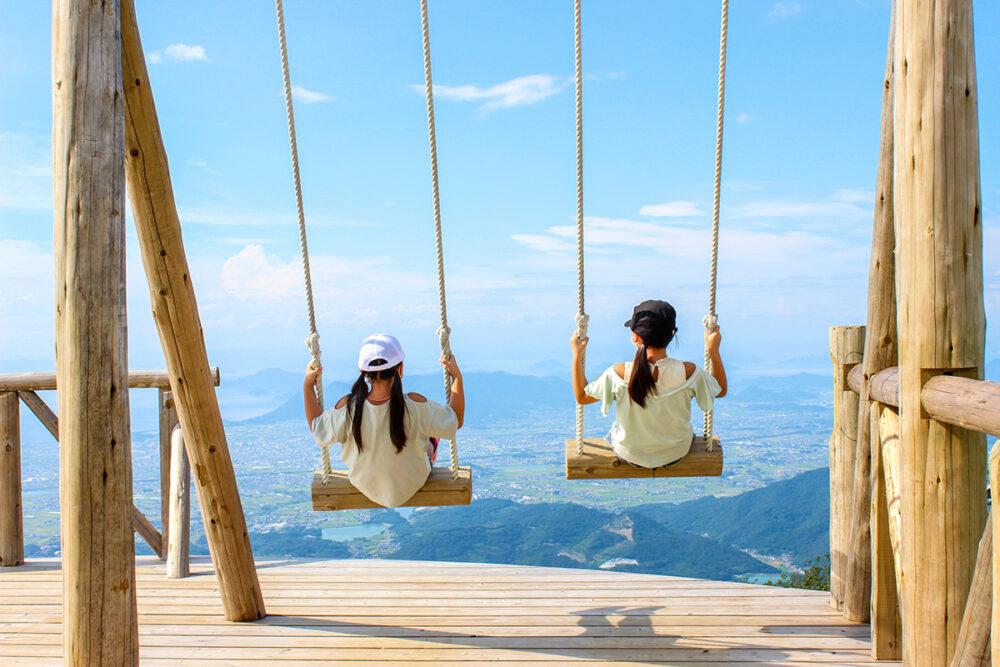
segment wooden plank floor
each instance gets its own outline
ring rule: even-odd
[[[162,562],[141,557],[137,564],[141,659],[142,665],[258,665],[269,667],[312,665],[476,665],[496,662],[537,666],[590,662],[612,665],[668,664],[672,665],[825,663],[841,665],[870,664],[868,626],[848,623],[829,609],[828,594],[741,584],[611,572],[483,564],[298,560],[258,562],[269,617],[257,622],[238,624],[224,621],[211,564],[205,559],[192,563],[193,577],[181,580],[166,580]],[[17,568],[0,568],[0,665],[62,665],[59,561],[42,559]]]

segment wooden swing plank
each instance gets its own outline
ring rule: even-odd
[[[582,456],[577,455],[577,444],[575,439],[566,440],[566,479],[602,479],[647,478],[698,477],[720,476],[723,468],[723,450],[718,437],[713,437],[714,446],[711,452],[707,451],[704,436],[697,436],[693,441],[688,455],[680,462],[668,468],[642,468],[631,465],[619,459],[608,443],[603,439],[588,438],[584,440],[584,451]]]
[[[452,479],[450,468],[445,467],[434,467],[427,481],[402,507],[470,505],[471,499],[472,476],[470,467],[460,467],[458,479]],[[327,485],[322,485],[322,471],[316,471],[312,485],[312,501],[314,511],[331,511],[353,509],[373,509],[383,507],[365,496],[350,483],[347,470],[333,470]]]

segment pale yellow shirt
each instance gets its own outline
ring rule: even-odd
[[[600,400],[603,414],[607,415],[612,403],[616,403],[616,420],[606,438],[619,458],[639,466],[656,467],[676,461],[688,453],[693,435],[691,420],[691,399],[695,399],[703,412],[711,409],[715,398],[722,390],[715,378],[698,367],[687,379],[683,361],[667,357],[653,364],[658,371],[655,389],[647,396],[645,408],[635,404],[628,395],[628,379],[631,375],[632,363],[625,364],[625,378],[619,377],[612,366],[585,388],[585,393]]]
[[[364,405],[361,429],[363,450],[359,453],[353,437],[351,420],[346,407],[329,409],[313,421],[312,432],[317,443],[323,445],[335,442],[341,443],[341,459],[349,469],[349,481],[369,499],[385,507],[397,507],[408,500],[426,481],[432,469],[427,454],[427,445],[429,438],[453,439],[458,427],[457,415],[452,408],[429,400],[421,404],[406,396],[405,430],[407,437],[406,446],[398,453],[390,438],[389,403],[377,405],[368,402]]]

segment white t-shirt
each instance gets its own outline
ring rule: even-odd
[[[645,408],[634,403],[628,393],[628,379],[631,373],[632,363],[625,364],[625,378],[619,377],[612,366],[585,388],[585,393],[601,401],[602,411],[606,416],[612,404],[616,402],[616,421],[606,437],[619,458],[639,466],[656,467],[676,461],[686,455],[690,449],[693,433],[691,422],[691,399],[695,399],[703,411],[711,409],[716,396],[721,392],[721,387],[715,378],[698,367],[687,379],[684,362],[667,357],[652,364],[658,371],[655,389],[647,395]]]
[[[426,481],[432,469],[427,454],[427,445],[429,438],[453,439],[458,427],[457,415],[452,408],[429,400],[421,404],[407,396],[404,424],[408,442],[398,453],[390,438],[389,402],[377,405],[367,401],[363,406],[361,430],[363,450],[359,452],[353,437],[351,417],[346,406],[330,408],[312,422],[312,434],[319,445],[341,442],[341,460],[348,466],[350,482],[370,500],[386,507],[397,507],[412,497]]]

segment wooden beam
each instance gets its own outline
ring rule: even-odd
[[[1000,384],[994,382],[972,379],[955,375],[937,375],[926,382],[920,393],[921,403],[925,412],[933,419],[974,431],[978,431],[1000,437]]]
[[[415,495],[401,506],[407,507],[468,505],[471,501],[471,470],[468,466],[459,468],[459,479],[453,479],[449,468],[435,467],[427,481]],[[345,470],[333,470],[327,485],[323,485],[321,471],[316,472],[312,486],[312,495],[313,509],[319,511],[330,511],[352,509],[372,509],[382,507],[365,496],[351,484]]]
[[[21,462],[20,445],[20,429],[18,395],[14,392],[0,393],[0,568],[22,565],[24,558]]]
[[[834,425],[831,440],[830,456],[831,494],[830,520],[831,576],[830,584],[831,606],[835,609],[843,610],[850,524],[850,513],[852,509],[853,481],[857,443],[859,397],[846,385],[850,369],[861,361],[864,348],[865,330],[863,326],[830,327],[830,353],[833,364],[834,386]]]
[[[57,377],[55,372],[41,372],[35,373],[0,374],[0,391],[32,391],[53,390],[57,389]],[[129,388],[153,388],[168,389],[170,385],[169,375],[166,371],[148,370],[131,370],[128,377]],[[219,368],[214,366],[211,370],[214,385],[219,386],[221,378]]]
[[[147,543],[161,561],[164,559],[164,542],[161,534],[143,513],[133,505],[132,508],[132,523],[134,531]]]
[[[33,391],[22,391],[17,393],[22,400],[43,425],[57,441],[59,440],[58,419],[56,415],[38,394]]]
[[[896,5],[895,74],[894,156],[900,391],[903,546],[903,558],[906,568],[902,598],[904,641],[903,659],[906,664],[947,664],[954,652],[985,520],[986,436],[928,419],[921,405],[921,392],[929,377],[951,370],[973,369],[982,378],[985,332],[977,95],[971,0],[898,0]]]
[[[882,406],[873,402],[870,407],[870,429],[872,464],[872,481],[870,521],[872,566],[871,611],[871,644],[872,656],[878,660],[898,660],[901,656],[902,635],[894,551],[890,532],[889,507],[886,479],[887,472],[882,457],[883,442],[880,425]]]
[[[172,448],[171,439],[174,429],[178,427],[178,421],[177,414],[173,399],[169,391],[164,389],[158,389],[159,436],[160,472],[161,513],[160,517],[162,534],[164,545],[169,544],[170,514],[171,503],[170,474],[172,455]]]
[[[190,575],[190,469],[185,449],[183,434],[179,426],[175,426],[171,434],[171,457],[169,466],[170,478],[170,518],[169,539],[167,543],[167,578],[184,578]]]
[[[132,0],[122,0],[122,54],[126,112],[125,125],[127,182],[144,265],[149,284],[153,315],[158,329],[180,423],[185,434],[187,452],[193,470],[207,538],[215,567],[226,615],[228,620],[245,621],[263,618],[265,610],[236,479],[210,371],[193,284],[190,275],[172,189],[167,158],[159,126]]]
[[[651,468],[637,467],[622,461],[607,442],[602,439],[587,438],[584,442],[584,453],[577,457],[575,439],[565,440],[566,479],[605,479],[703,477],[718,476],[722,474],[724,459],[723,449],[719,437],[713,437],[713,450],[708,452],[704,436],[699,436],[693,439],[689,452],[681,461],[669,467]]]
[[[993,587],[993,541],[992,514],[987,519],[986,525],[978,549],[976,566],[957,642],[956,650],[950,663],[951,667],[983,667],[991,665],[990,649]]]
[[[122,164],[124,153],[119,4],[53,0],[53,160],[56,311],[55,346],[59,394],[61,543],[63,628],[63,653],[67,665],[138,665],[138,649],[133,535],[130,516],[132,487],[127,354],[127,326],[121,288],[125,280],[125,185]]]
[[[886,489],[886,501],[889,529],[890,544],[892,549],[897,591],[901,594],[906,574],[902,545],[903,539],[903,530],[901,488],[901,460],[900,417],[897,409],[886,406],[881,411],[879,429],[881,444],[881,462],[883,467]]]
[[[895,244],[893,194],[893,75],[894,24],[890,19],[890,24],[882,99],[879,165],[874,206],[873,232],[868,281],[868,301],[865,342],[857,417],[857,446],[853,476],[852,506],[849,519],[843,614],[849,620],[862,623],[869,620],[871,609],[872,582],[871,525],[872,460],[870,429],[871,421],[871,402],[868,396],[868,379],[876,373],[897,363],[895,271]]]

